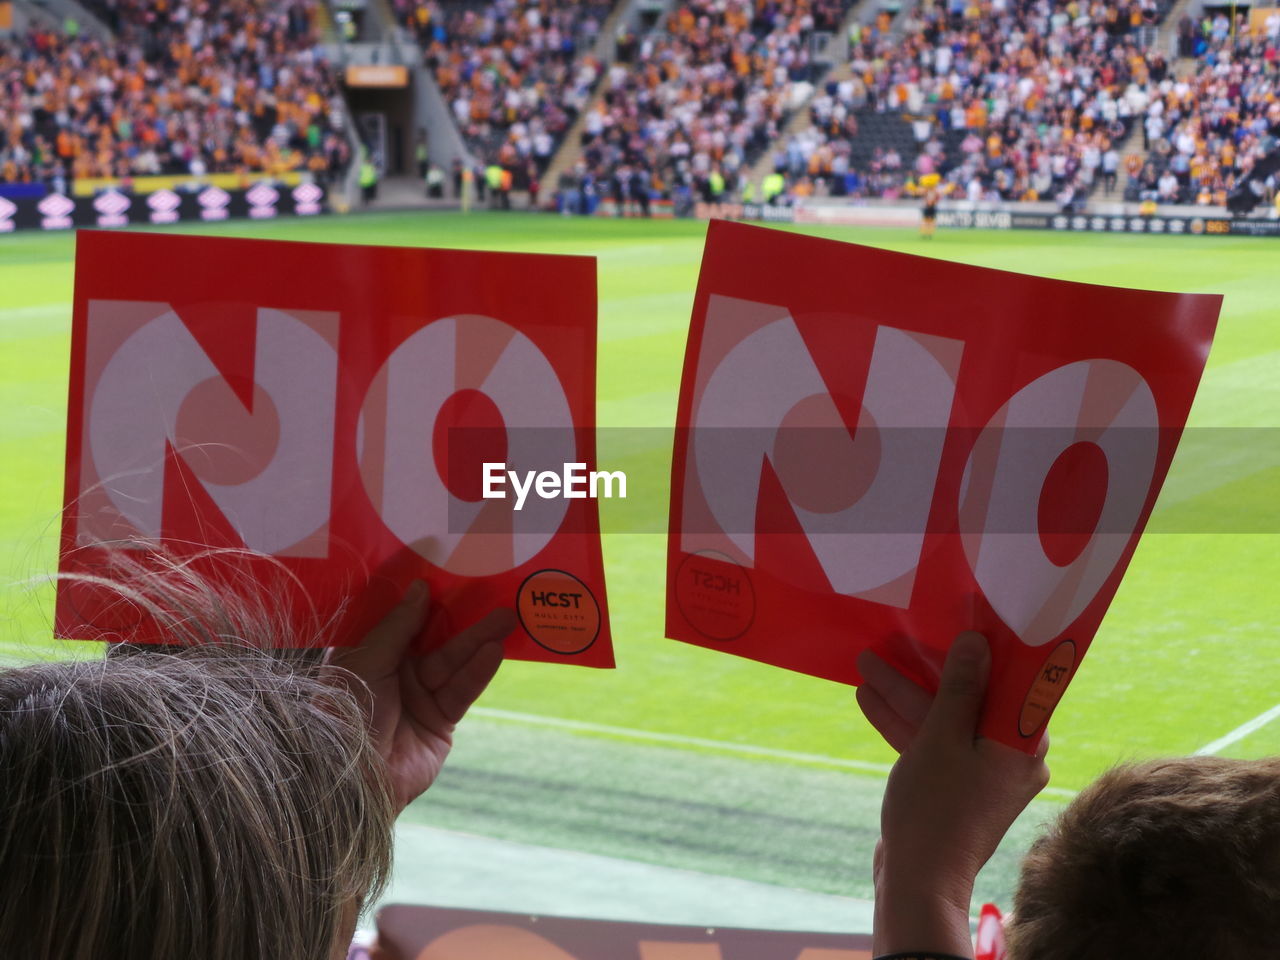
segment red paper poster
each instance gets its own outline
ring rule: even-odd
[[[959,631],[979,629],[993,644],[992,678],[981,728],[984,735],[1030,750],[1081,660],[1121,579],[1168,469],[1208,354],[1221,298],[1130,290],[1034,278],[725,222],[713,222],[709,231],[693,313],[678,414],[668,564],[667,636],[840,682],[857,683],[856,655],[869,646],[928,688],[934,688],[944,652]]]
[[[288,610],[317,609],[322,618],[346,607],[337,636],[354,643],[415,577],[429,581],[434,602],[426,642],[436,642],[500,605],[516,609],[521,625],[506,642],[510,657],[612,667],[596,502],[530,490],[518,501],[509,481],[578,466],[594,470],[595,268],[592,258],[85,232],[78,234],[61,572],[101,571],[108,548],[147,560],[156,545],[173,557],[198,557],[211,576],[271,584]],[[63,637],[163,641],[152,624],[90,583],[61,581],[55,629]]]

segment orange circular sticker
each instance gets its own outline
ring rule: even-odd
[[[729,557],[714,551],[704,551],[687,556],[678,569],[675,578],[675,597],[678,608],[692,627],[708,639],[726,641],[738,638],[748,630],[754,620],[756,607],[753,587],[745,569]]]
[[[601,622],[599,606],[589,588],[575,576],[561,570],[545,569],[531,574],[520,586],[517,596],[517,610],[521,623],[531,638],[541,646],[556,653],[570,655],[582,652],[594,643],[599,633]]]
[[[1024,737],[1031,737],[1041,729],[1060,700],[1065,690],[1076,660],[1076,646],[1072,640],[1064,640],[1055,647],[1043,664],[1025,699],[1019,721],[1019,732]]]

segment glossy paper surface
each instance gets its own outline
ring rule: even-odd
[[[208,575],[231,582],[241,575],[280,592],[282,606],[325,617],[343,610],[337,638],[351,643],[381,616],[412,578],[423,577],[432,587],[433,611],[424,642],[434,643],[500,605],[519,611],[522,625],[507,641],[509,656],[612,666],[595,500],[535,499],[516,512],[513,499],[481,499],[481,460],[501,460],[514,469],[557,470],[576,460],[594,470],[595,264],[588,258],[83,232],[78,236],[62,572],[100,572],[108,547],[145,561],[153,545],[178,558],[245,547],[254,557],[220,554],[197,564]],[[152,623],[90,585],[63,582],[58,595],[57,630],[61,636],[162,642]],[[569,609],[540,609],[549,589],[577,600]]]
[[[681,391],[674,462],[667,602],[667,636],[836,681],[857,684],[856,655],[869,645],[924,686],[934,688],[944,652],[958,632],[976,628],[991,639],[994,663],[982,732],[1030,750],[1077,668],[1120,582],[1171,462],[1207,357],[1221,298],[1139,291],[1047,280],[719,221],[710,227],[697,293]]]

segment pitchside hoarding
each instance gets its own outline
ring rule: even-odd
[[[353,960],[616,960],[871,960],[871,937],[864,935],[694,927],[526,915],[417,906],[393,905],[378,912],[378,945],[361,956],[353,952]]]
[[[1047,280],[716,220],[709,230],[694,308],[681,391],[673,466],[666,636],[841,682],[857,683],[856,655],[868,646],[925,687],[935,687],[943,655],[958,632],[977,629],[991,639],[994,668],[982,726],[984,735],[1031,750],[1064,691],[1120,582],[1171,462],[1207,357],[1222,298],[1139,291]]]
[[[97,574],[118,550],[149,563],[155,547],[178,559],[195,558],[216,579],[272,585],[292,615],[342,616],[337,637],[350,643],[363,635],[415,577],[429,581],[435,605],[426,640],[432,644],[501,605],[518,610],[521,625],[506,644],[510,657],[612,666],[595,500],[584,499],[483,500],[476,494],[484,460],[502,461],[518,473],[594,464],[596,305],[594,259],[89,231],[78,234],[61,573]],[[61,637],[165,641],[154,625],[90,581],[62,580],[57,595],[56,630]],[[455,445],[452,433],[475,427],[484,443]]]
[[[110,228],[132,225],[163,225],[181,221],[210,223],[242,218],[265,220],[286,215],[312,216],[328,212],[325,190],[315,183],[303,183],[292,186],[262,181],[243,189],[228,190],[216,185],[177,191],[166,188],[147,193],[137,193],[113,188],[101,191],[91,197],[71,197],[55,192],[41,196],[0,196],[0,234],[26,229],[54,231],[83,227]]]
[[[941,209],[938,214],[938,226],[952,229],[1043,230],[1062,232],[1094,232],[1159,235],[1280,237],[1280,219],[1236,218],[1205,214],[1189,216],[1045,213],[1020,210],[1015,204],[986,210]],[[753,203],[697,203],[692,210],[696,218],[788,223],[863,226],[912,226],[919,222],[919,208],[914,205],[882,205],[836,204],[781,206]]]

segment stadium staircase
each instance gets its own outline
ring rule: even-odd
[[[843,21],[840,31],[832,36],[824,53],[824,60],[837,63],[833,69],[816,78],[809,98],[792,112],[780,131],[779,136],[761,152],[749,168],[748,178],[758,186],[760,179],[770,170],[773,151],[793,133],[805,129],[810,122],[809,102],[824,83],[847,76],[848,29],[860,19],[866,21],[866,9],[876,7],[877,0],[854,0]],[[542,195],[549,200],[554,195],[560,176],[572,169],[582,155],[582,134],[588,112],[595,108],[607,90],[608,70],[614,59],[614,48],[611,42],[609,50],[600,53],[604,66],[602,77],[587,105],[567,132],[542,179]],[[624,0],[612,13],[601,31],[601,37],[614,38],[619,25],[629,20],[639,7],[635,0]],[[910,7],[915,0],[909,0],[903,7]],[[842,68],[847,72],[836,76]]]
[[[1143,127],[1142,118],[1138,118],[1130,124],[1126,138],[1116,147],[1121,159],[1121,165],[1117,178],[1116,186],[1108,191],[1104,189],[1097,191],[1093,198],[1105,202],[1122,203],[1128,194],[1130,182],[1133,179],[1128,171],[1127,158],[1134,154],[1145,156],[1143,148]]]
[[[851,28],[859,22],[866,28],[874,23],[884,3],[880,0],[854,0],[847,12],[838,35],[833,40],[833,51],[837,52],[835,65],[823,76],[815,82],[814,89],[807,101],[792,114],[773,141],[751,167],[746,179],[753,185],[756,196],[760,196],[760,186],[765,176],[772,172],[774,156],[779,148],[785,145],[790,137],[807,129],[812,125],[811,101],[827,85],[844,81],[853,75],[849,62],[849,46],[848,39]],[[915,0],[905,0],[896,10],[889,34],[896,39],[901,37],[903,23],[915,5]],[[853,157],[861,157],[860,146],[868,158],[880,141],[867,144],[864,137],[863,111],[856,114],[859,125],[859,138],[852,143]],[[903,152],[904,162],[914,159],[916,148],[907,126],[910,154]],[[899,126],[904,126],[898,116],[894,114]]]
[[[394,11],[388,0],[366,0],[366,14],[361,25],[360,40],[377,43],[388,43],[398,47],[407,41],[399,36],[399,24]]]
[[[331,8],[326,0],[322,0],[315,5],[316,12],[315,23],[316,29],[322,43],[325,44],[342,45],[344,40],[336,26]]]
[[[14,34],[19,36],[31,29],[40,28],[46,29],[61,30],[63,25],[59,19],[43,5],[25,0],[17,0],[14,6],[13,29]]]
[[[33,13],[37,11],[52,17],[59,30],[68,18],[74,19],[79,24],[81,36],[90,36],[98,39],[109,40],[114,38],[113,32],[104,21],[90,9],[74,0],[41,0],[37,3],[20,0],[16,7]]]
[[[408,69],[412,96],[412,122],[406,126],[406,131],[427,130],[431,161],[448,172],[456,159],[470,166],[475,161],[466,146],[430,69],[425,65],[422,50],[411,36],[402,29],[388,0],[369,0],[359,36],[366,42],[345,43],[336,29],[332,8],[326,10],[325,17],[334,28],[331,33],[320,24],[327,54],[340,70],[349,65],[376,64],[402,65]],[[425,196],[425,186],[413,167],[406,165],[406,174],[385,176],[379,182],[377,199],[367,206],[372,209],[402,209],[456,206],[457,197],[436,201]],[[359,207],[358,164],[352,164],[343,190],[351,206]],[[349,118],[355,121],[350,105],[344,96],[344,107]],[[356,123],[350,122],[346,126],[355,138]],[[353,148],[358,152],[360,140],[354,139]],[[322,7],[331,4],[333,0],[321,0]]]
[[[582,136],[588,114],[599,104],[608,88],[610,70],[616,57],[616,45],[614,41],[622,24],[629,21],[638,11],[641,5],[635,0],[620,0],[602,25],[600,31],[601,40],[595,51],[602,64],[601,75],[589,100],[565,133],[541,179],[540,195],[544,200],[543,206],[553,203],[560,176],[572,170],[581,157],[583,147]]]
[[[1148,45],[1150,49],[1165,54],[1170,66],[1170,73],[1176,78],[1185,78],[1196,72],[1198,64],[1195,58],[1178,56],[1178,25],[1183,16],[1187,15],[1203,0],[1176,0],[1158,24],[1155,36]],[[1128,171],[1127,159],[1134,154],[1142,156],[1145,162],[1147,152],[1142,146],[1144,138],[1144,117],[1136,117],[1130,125],[1127,135],[1117,148],[1123,160],[1116,187],[1110,190],[1098,190],[1093,198],[1105,202],[1122,202],[1131,196],[1129,189],[1132,178]]]
[[[760,187],[764,177],[773,172],[773,160],[778,149],[785,145],[790,137],[808,129],[812,124],[812,115],[811,104],[813,97],[825,84],[838,83],[851,77],[852,73],[849,63],[845,60],[832,68],[819,82],[806,102],[794,112],[780,130],[778,135],[751,167],[745,179],[753,185],[756,196],[761,196]]]
[[[1198,71],[1201,63],[1194,57],[1183,57],[1179,55],[1177,30],[1179,21],[1203,5],[1203,0],[1178,0],[1167,13],[1159,25],[1156,39],[1151,45],[1153,49],[1164,53],[1170,65],[1170,72],[1175,78],[1182,79],[1188,78]]]
[[[1203,0],[1177,0],[1168,11],[1158,26],[1156,40],[1150,45],[1156,50],[1165,53],[1171,62],[1178,56],[1177,34],[1179,21],[1185,16],[1190,14],[1193,8],[1203,6]]]

